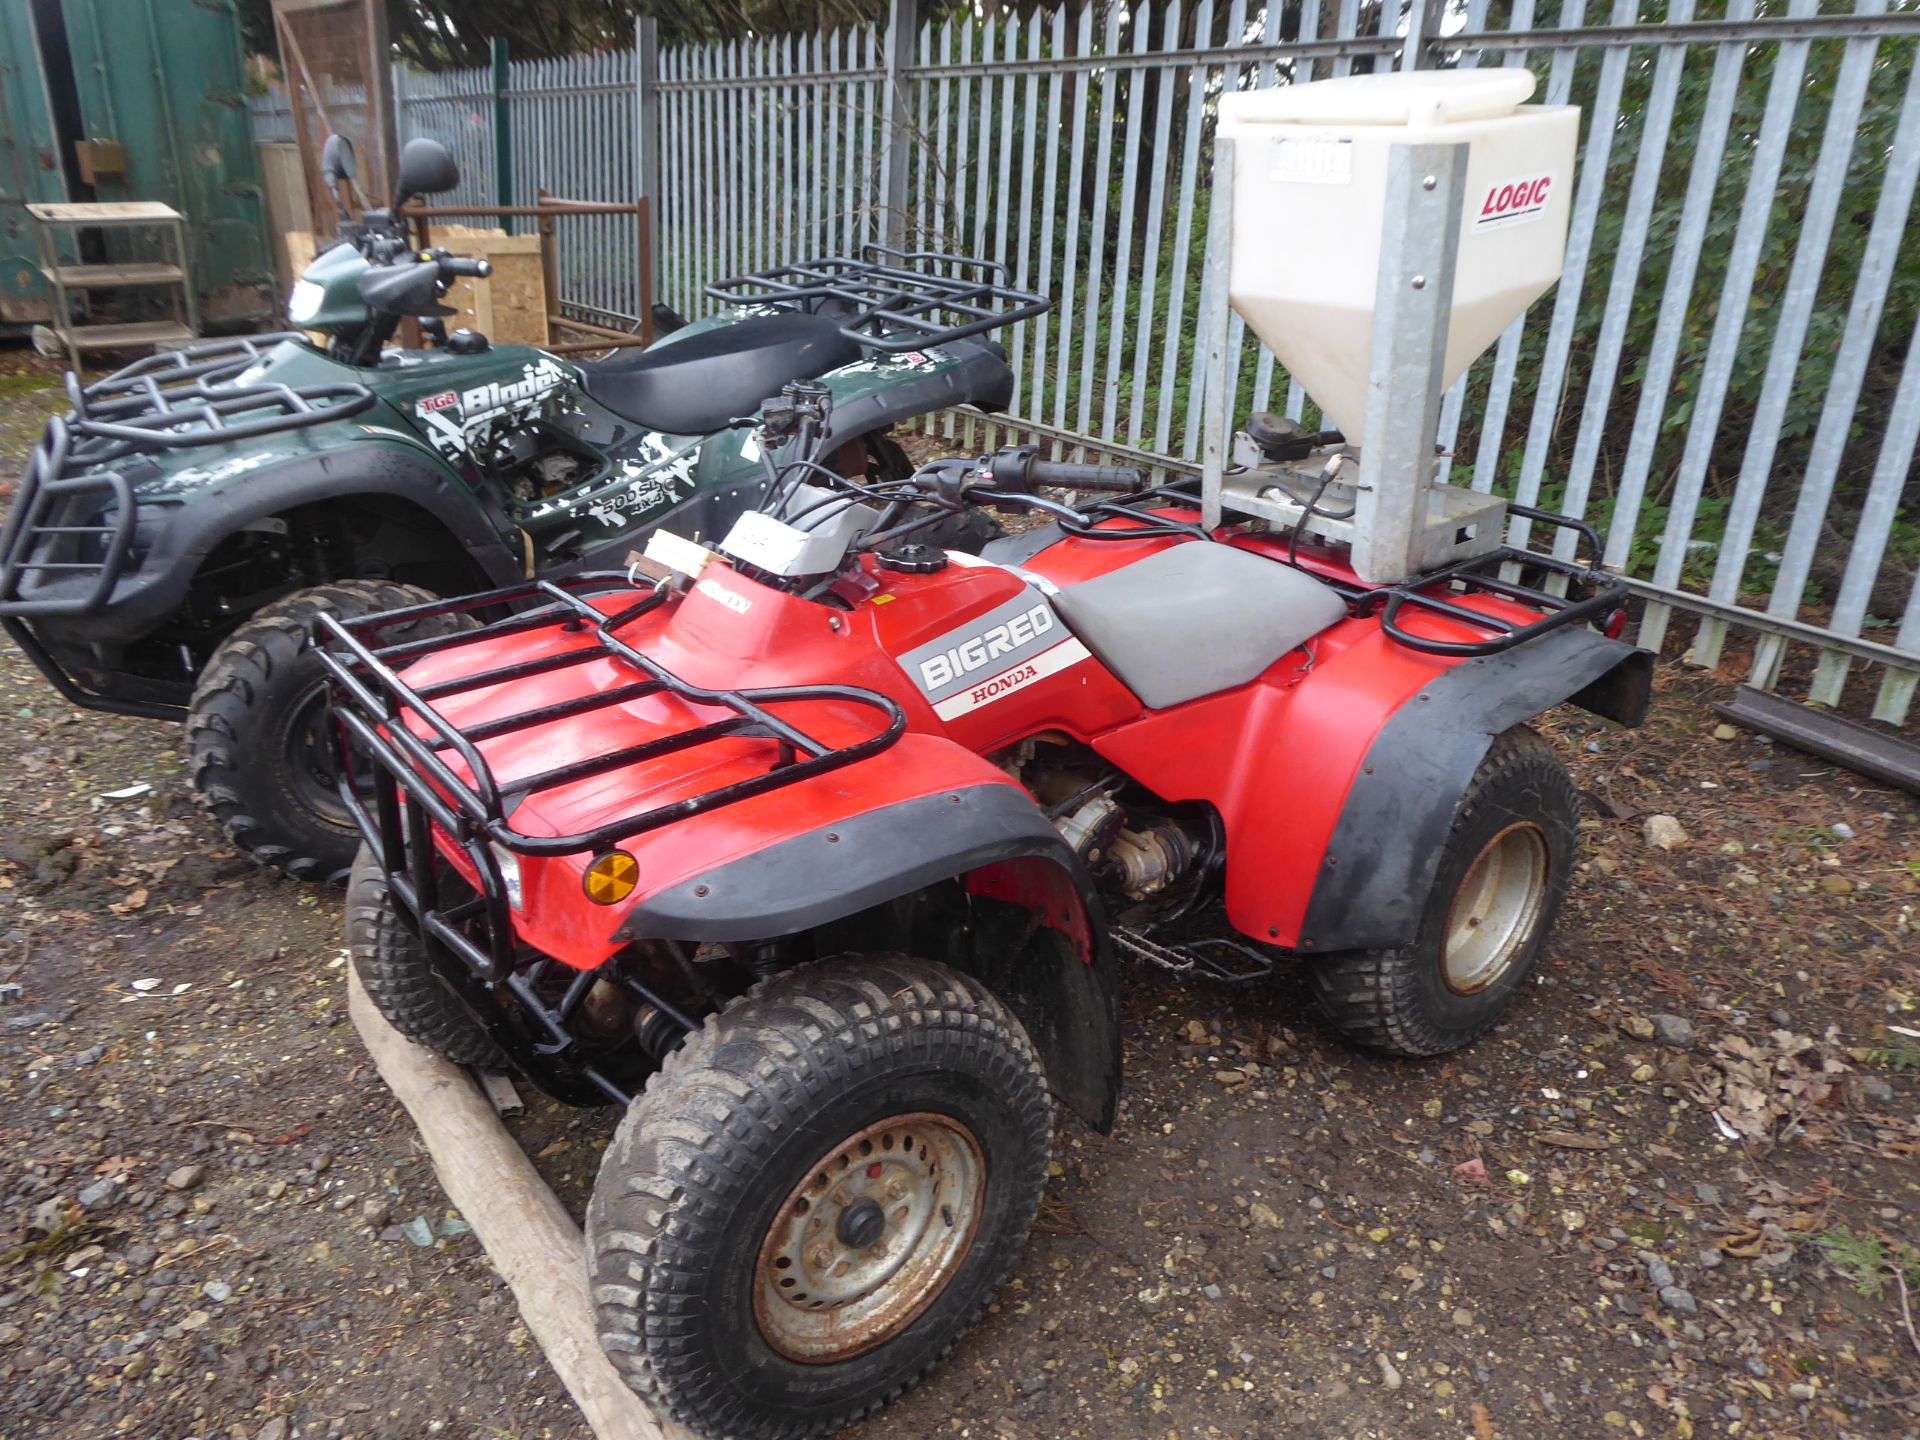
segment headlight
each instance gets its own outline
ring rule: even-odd
[[[523,909],[523,892],[519,856],[497,844],[491,844],[490,848],[493,856],[499,867],[508,900],[511,908],[518,911]]]
[[[290,321],[297,323],[307,322],[319,313],[325,294],[322,286],[306,280],[298,280],[292,288],[287,301],[287,311]]]

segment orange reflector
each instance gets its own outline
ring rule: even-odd
[[[636,859],[625,851],[611,851],[597,857],[586,870],[584,878],[585,893],[592,902],[603,905],[616,904],[630,896],[637,886],[639,869]]]

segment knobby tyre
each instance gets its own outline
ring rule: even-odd
[[[454,1064],[492,1070],[506,1069],[507,1056],[437,977],[418,940],[401,918],[385,877],[369,848],[362,846],[354,863],[346,895],[346,926],[351,960],[369,999],[394,1028],[411,1040]]]
[[[1460,802],[1413,942],[1403,947],[1329,955],[1312,964],[1309,972],[1316,999],[1329,1020],[1350,1039],[1376,1051],[1404,1057],[1432,1056],[1464,1046],[1494,1024],[1514,1002],[1542,952],[1568,888],[1576,846],[1578,795],[1560,757],[1542,736],[1520,725],[1497,736]]]
[[[978,981],[936,963],[888,954],[823,961],[773,977],[714,1017],[672,1054],[628,1112],[606,1154],[587,1216],[588,1260],[601,1343],[618,1370],[651,1403],[701,1432],[759,1440],[815,1435],[850,1424],[915,1384],[948,1352],[1002,1282],[1030,1227],[1045,1186],[1052,1114],[1041,1062],[1020,1025]]]
[[[359,833],[336,789],[337,761],[325,700],[324,673],[307,640],[313,621],[323,612],[349,619],[433,601],[436,597],[419,587],[383,581],[342,580],[301,591],[259,611],[223,642],[202,670],[188,709],[187,736],[191,782],[231,841],[256,861],[301,879],[343,883],[360,844]],[[385,632],[382,643],[427,638],[471,627],[466,618],[450,615]]]

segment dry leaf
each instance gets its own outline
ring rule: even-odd
[[[1821,1041],[1778,1028],[1756,1043],[1734,1033],[1719,1039],[1706,1061],[1695,1068],[1685,1085],[1690,1098],[1712,1113],[1718,1122],[1738,1137],[1753,1144],[1769,1144],[1790,1133],[1833,1096],[1837,1078],[1849,1072],[1840,1050],[1837,1033],[1831,1030]]]

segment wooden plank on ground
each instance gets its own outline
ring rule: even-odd
[[[686,1427],[656,1418],[614,1370],[597,1343],[587,1282],[582,1231],[512,1138],[468,1073],[406,1040],[378,1013],[349,965],[349,1013],[380,1073],[417,1125],[448,1198],[467,1221],[512,1292],[523,1319],[598,1440],[699,1440]]]

